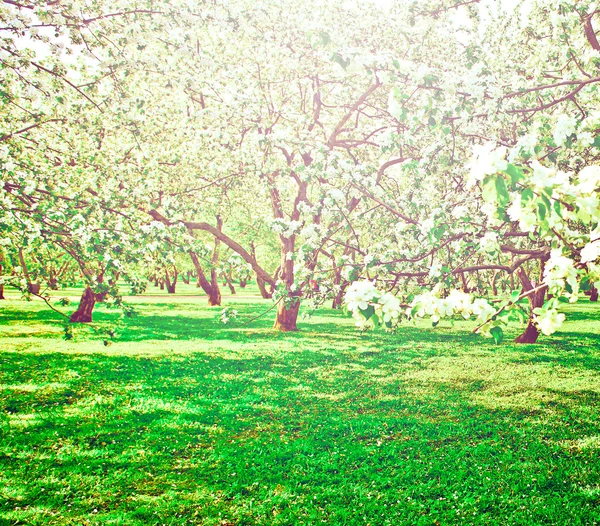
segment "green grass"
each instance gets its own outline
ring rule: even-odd
[[[107,348],[95,333],[77,328],[74,341],[63,341],[59,317],[37,302],[28,303],[15,297],[0,303],[0,524],[112,525],[179,524],[238,525],[354,524],[359,525],[600,525],[600,307],[586,302],[570,308],[569,321],[562,331],[534,346],[495,345],[470,333],[464,322],[432,329],[425,324],[403,326],[395,333],[358,334],[342,313],[325,309],[301,324],[301,332],[284,334],[271,331],[272,312],[248,326],[230,327],[217,323],[219,309],[209,309],[191,286],[173,298],[163,294],[133,298],[137,315],[120,322],[119,340]],[[246,318],[269,308],[270,302],[247,297],[225,297]],[[100,325],[119,319],[119,313],[100,307],[96,315]],[[79,291],[66,292],[75,299]]]

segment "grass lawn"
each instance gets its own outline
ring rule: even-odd
[[[63,341],[59,317],[38,301],[29,303],[14,297],[0,303],[0,524],[111,525],[295,525],[299,524],[364,525],[600,525],[600,307],[585,301],[573,307],[562,331],[534,346],[496,345],[471,333],[463,321],[433,329],[426,324],[402,326],[395,334],[355,332],[350,319],[339,312],[324,309],[300,324],[302,331],[284,334],[271,331],[273,312],[245,327],[224,326],[217,321],[220,308],[210,310],[192,287],[183,287],[177,297],[155,294],[131,298],[138,314],[121,322],[118,341],[106,348],[93,332],[77,327],[74,341]],[[272,305],[245,292],[245,297],[226,296],[224,301],[248,318]],[[99,306],[95,315],[100,324],[119,318],[119,313]],[[74,300],[80,291],[69,290]]]

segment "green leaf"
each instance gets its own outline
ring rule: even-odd
[[[534,194],[532,190],[529,188],[525,188],[521,194],[521,201],[524,203],[534,198]]]
[[[552,207],[552,205],[550,201],[547,196],[543,192],[540,197],[546,206],[548,213],[551,209]],[[552,193],[552,189],[549,189],[550,193],[547,195],[551,195]]]
[[[497,327],[493,327],[490,331],[490,333],[496,344],[501,344],[504,339],[504,334],[502,329],[503,328],[495,326]]]
[[[361,312],[367,321],[368,320],[375,315],[375,310],[374,306],[370,305],[365,309],[360,309]]]
[[[545,203],[542,201],[538,200],[537,205],[537,215],[538,219],[542,221],[544,220],[546,216],[547,210]]]
[[[524,179],[524,174],[521,168],[519,168],[509,163],[505,171],[511,178],[511,185],[513,190],[516,189],[518,182]]]
[[[515,321],[520,323],[524,323],[527,319],[527,317],[525,313],[519,308],[515,308],[510,310],[509,315],[509,321]]]
[[[509,196],[505,181],[503,177],[498,175],[495,183],[499,204],[504,207],[509,201]]]
[[[600,149],[600,135],[597,135],[595,139],[591,146],[595,147]]]
[[[556,199],[553,203],[553,206],[556,213],[559,217],[562,217],[562,208],[561,203],[557,200]]]
[[[482,196],[485,202],[492,203],[496,201],[497,195],[496,183],[494,177],[486,176],[483,182]]]
[[[332,56],[332,60],[337,63],[344,69],[346,69],[349,64],[349,62],[343,59],[342,56],[335,52]]]
[[[446,226],[444,225],[439,225],[433,232],[436,241],[439,241],[442,237],[446,231]]]

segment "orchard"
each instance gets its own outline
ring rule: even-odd
[[[320,0],[134,0],[0,0],[0,347],[0,462],[8,466],[0,496],[0,519],[15,524],[597,524],[599,509],[597,402],[600,360],[600,63],[600,5],[588,0]],[[494,458],[507,463],[505,471],[494,472]],[[99,482],[99,472],[110,473],[113,483]]]

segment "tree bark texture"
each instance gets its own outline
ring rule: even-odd
[[[208,281],[201,266],[198,256],[192,249],[189,253],[195,268],[199,285],[204,291],[207,294],[209,306],[221,306],[221,295],[217,280],[215,278],[212,283]]]
[[[291,305],[286,307],[285,303],[282,301],[278,304],[275,322],[273,328],[279,330],[286,332],[297,330],[297,321],[300,304],[300,299],[298,298],[296,302]]]
[[[533,309],[542,307],[544,303],[547,288],[543,288],[538,291],[528,296],[531,312],[527,327],[523,333],[515,339],[515,343],[534,344],[539,336],[539,330],[533,322]],[[525,270],[521,268],[516,272],[523,286],[523,292],[527,292],[533,289],[534,287]]]
[[[75,323],[87,323],[92,322],[92,315],[94,307],[97,301],[102,301],[103,297],[93,292],[90,287],[86,287],[82,295],[78,308],[71,316],[69,321]]]

